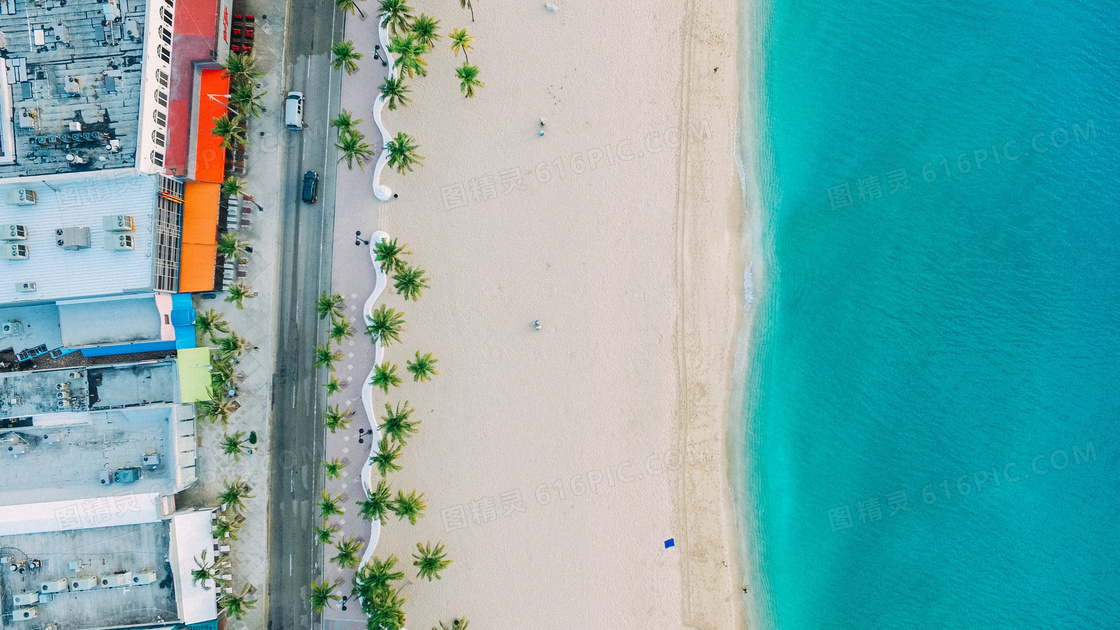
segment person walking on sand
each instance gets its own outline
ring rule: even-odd
[[[541,325],[540,320],[535,320],[533,323],[535,330],[539,331],[543,330]]]

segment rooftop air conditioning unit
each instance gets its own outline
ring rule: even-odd
[[[76,250],[90,247],[90,228],[86,227],[69,227],[56,230],[56,244],[64,249],[72,250]]]
[[[68,582],[64,579],[57,579],[55,580],[41,583],[40,593],[58,593],[68,591]]]
[[[62,438],[62,433],[54,432],[54,433],[43,434],[43,442],[46,444],[52,444],[61,442]]]
[[[40,615],[37,607],[29,607],[27,608],[22,608],[15,610],[12,614],[14,620],[18,621],[34,619]]]
[[[5,448],[9,455],[18,456],[26,453],[26,447],[22,444],[17,444],[15,445],[10,445]]]
[[[9,260],[26,260],[28,257],[28,248],[25,244],[12,244],[4,245],[2,249],[3,257]]]
[[[19,320],[13,320],[11,321],[0,322],[0,334],[9,335],[18,335],[23,333],[23,323]]]
[[[109,232],[131,232],[135,230],[135,221],[133,217],[128,215],[116,215],[112,216],[103,216],[103,228]]]
[[[14,593],[13,598],[13,603],[15,607],[28,606],[35,604],[39,602],[39,593],[33,591],[31,592]]]
[[[100,577],[100,583],[101,587],[112,588],[117,587],[128,586],[133,583],[133,575],[129,572],[106,574]]]
[[[37,290],[37,286],[35,282],[31,281],[27,282],[16,282],[15,287],[17,292],[34,292]]]
[[[82,591],[97,588],[98,584],[98,577],[86,577],[81,577],[75,578],[70,582],[71,591]]]
[[[153,571],[145,570],[132,575],[131,581],[133,585],[148,585],[157,581],[157,574]]]
[[[135,249],[135,240],[133,236],[128,234],[106,234],[104,240],[105,248],[112,251],[122,251]]]
[[[68,378],[72,379],[76,379],[83,378],[84,376],[83,372],[79,371],[73,371],[68,374]]]
[[[9,204],[14,205],[33,205],[37,204],[37,190],[26,188],[9,189],[4,192],[4,201]]]
[[[7,241],[27,240],[27,230],[25,226],[20,224],[7,224],[0,227],[0,239]]]

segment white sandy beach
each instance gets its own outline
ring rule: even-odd
[[[383,178],[401,198],[374,208],[380,228],[410,244],[412,259],[431,276],[431,287],[416,304],[391,295],[382,301],[405,312],[407,330],[385,356],[402,367],[417,350],[436,354],[440,373],[431,384],[404,383],[388,400],[410,400],[423,423],[390,480],[395,488],[425,491],[429,511],[416,527],[393,520],[382,531],[376,555],[404,558],[413,583],[402,588],[411,628],[427,628],[462,614],[481,628],[743,628],[741,576],[727,474],[730,457],[727,426],[732,360],[741,313],[744,254],[740,249],[744,218],[734,157],[737,110],[737,2],[569,3],[550,14],[540,2],[475,2],[476,23],[455,5],[415,6],[441,20],[442,41],[429,57],[429,77],[412,80],[412,104],[384,115],[388,129],[413,134],[426,161],[414,173]],[[473,100],[461,97],[446,36],[453,27],[467,27],[475,39],[470,56],[486,85]],[[444,541],[454,562],[440,581],[416,583],[410,557],[417,541]]]

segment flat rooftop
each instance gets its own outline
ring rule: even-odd
[[[101,366],[84,368],[0,373],[0,420],[40,416],[48,414],[65,414],[112,409],[119,409],[164,403],[175,404],[178,390],[178,376],[174,361],[161,361],[151,363]]]
[[[118,5],[96,0],[4,0],[0,2],[0,47],[6,55],[1,84],[8,92],[3,100],[11,109],[11,119],[3,121],[2,150],[5,158],[0,165],[0,178],[43,175],[134,167],[136,160],[141,99],[141,73],[146,2],[139,0],[121,0]]]
[[[0,506],[53,501],[83,500],[133,493],[174,493],[176,485],[175,470],[176,445],[173,430],[175,419],[173,405],[114,411],[77,414],[85,423],[61,427],[29,427],[0,432],[0,441],[8,438],[4,451],[13,443],[23,448],[19,456],[0,451],[0,478],[8,480],[0,489]],[[141,468],[140,480],[130,483],[101,484],[101,472],[133,467]],[[159,463],[153,466],[143,465],[146,455],[158,455]]]
[[[48,184],[41,181],[0,181],[0,226],[22,225],[25,238],[0,242],[4,248],[22,244],[26,249],[26,258],[12,260],[0,255],[0,304],[37,303],[66,299],[152,291],[154,280],[154,226],[160,179],[158,175],[137,174],[133,171],[122,171],[102,177],[82,178]],[[132,231],[112,232],[105,228],[105,216],[115,218],[121,215],[132,217]],[[37,201],[29,206],[9,202],[7,195],[18,194],[20,189],[33,190]],[[57,231],[74,228],[81,234],[72,241],[81,248],[72,249],[57,243],[64,239]],[[125,235],[131,237],[132,249],[110,249],[106,242]],[[22,283],[34,283],[34,290],[24,290]]]
[[[0,571],[0,628],[44,628],[53,623],[56,627],[69,629],[110,628],[176,621],[178,617],[175,595],[175,583],[168,557],[170,546],[170,526],[168,520],[145,524],[0,537],[0,554],[10,563],[25,563],[26,568],[32,559],[41,560],[42,568],[20,572]],[[106,588],[99,586],[88,590],[59,592],[35,605],[39,618],[28,621],[12,621],[14,608],[14,594],[33,592],[41,594],[43,583],[61,579],[72,584],[75,579],[106,576],[122,572],[140,573],[154,571],[156,578],[152,584]]]

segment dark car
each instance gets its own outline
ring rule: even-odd
[[[303,176],[302,197],[303,202],[312,204],[316,202],[317,198],[317,192],[319,176],[315,171],[309,171]]]

